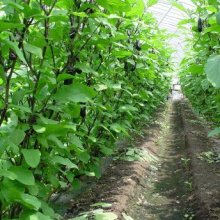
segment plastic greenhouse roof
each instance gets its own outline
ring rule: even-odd
[[[166,29],[168,33],[172,34],[176,35],[175,36],[171,38],[169,42],[170,44],[176,51],[173,56],[173,61],[177,63],[181,61],[184,55],[184,46],[185,48],[184,40],[187,35],[179,34],[180,32],[178,29],[178,23],[183,19],[187,18],[187,16],[185,13],[173,6],[169,0],[159,0],[158,3],[148,9],[148,11],[152,12],[156,18],[158,22],[158,26],[162,29]],[[181,3],[185,8],[189,9],[193,9],[194,5],[193,4],[190,0],[178,0],[177,2]]]

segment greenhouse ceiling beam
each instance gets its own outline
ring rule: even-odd
[[[179,20],[182,19],[182,16],[173,16],[169,15],[166,17],[177,19]],[[154,10],[150,11],[153,12],[156,16],[159,15],[160,17],[161,13],[161,12]]]
[[[158,26],[160,26],[160,25],[168,14],[171,10],[172,10],[173,6],[170,6],[170,7],[163,17],[162,18],[159,23]]]

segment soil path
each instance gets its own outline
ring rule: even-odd
[[[172,101],[169,107],[167,120],[163,124],[163,130],[158,140],[158,153],[157,151],[158,158],[157,162],[151,167],[151,172],[146,174],[146,178],[142,180],[142,184],[137,191],[136,197],[130,205],[130,211],[127,213],[136,220],[155,220],[159,219],[176,220],[189,219],[194,216],[194,211],[192,199],[193,197],[191,176],[189,170],[190,164],[190,160],[187,155],[185,137],[181,114],[181,105],[179,99]]]

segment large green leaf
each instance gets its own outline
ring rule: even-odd
[[[18,47],[17,43],[7,40],[4,40],[5,43],[16,53],[20,60],[26,64],[26,61],[23,54],[19,48]]]
[[[186,7],[180,2],[179,2],[175,0],[171,0],[173,6],[182,11],[186,13],[187,11]]]
[[[17,23],[13,23],[2,21],[0,21],[0,31],[3,31],[11,29],[20,29],[24,27],[24,25],[22,24]]]
[[[37,197],[27,194],[22,194],[21,196],[21,200],[22,204],[23,204],[28,207],[37,211],[41,207],[41,203],[39,199]]]
[[[158,3],[159,0],[147,0],[147,7],[150,7]]]
[[[0,169],[0,176],[5,177],[9,178],[7,179],[15,180],[17,176],[12,172],[8,171],[9,170]]]
[[[9,137],[9,141],[13,143],[17,146],[22,142],[25,136],[25,132],[19,129],[14,129],[16,130],[12,131],[10,136]]]
[[[77,153],[77,158],[81,161],[85,163],[85,164],[89,162],[90,158],[90,156],[87,151],[82,151]]]
[[[220,127],[216,127],[216,128],[208,133],[208,137],[211,137],[216,136],[220,134]]]
[[[20,4],[19,4],[12,0],[3,0],[4,3],[8,3],[6,4],[9,5],[14,8],[17,9],[22,10],[25,8]]]
[[[58,102],[63,103],[70,101],[73,102],[86,102],[90,100],[95,97],[96,93],[93,89],[85,85],[80,84],[76,83],[71,84],[73,85],[64,85],[58,89],[57,94],[56,92],[55,98]]]
[[[26,51],[35,55],[41,59],[43,58],[42,55],[42,49],[33,45],[26,43],[24,45],[25,52]]]
[[[53,162],[56,163],[63,165],[64,165],[68,168],[73,168],[78,169],[78,166],[71,161],[67,158],[66,158],[59,156],[54,156],[52,159]]]
[[[21,166],[14,166],[12,167],[11,167],[9,171],[13,173],[15,175],[15,179],[22,183],[22,184],[27,185],[33,185],[35,184],[35,180],[32,172],[29,170]]]
[[[130,11],[131,7],[130,1],[128,0],[123,0],[125,1],[119,0],[96,0],[97,3],[103,7],[111,12],[117,13],[120,12],[125,12]]]
[[[107,212],[105,213],[99,213],[95,214],[95,220],[114,220],[118,219],[118,216],[115,214],[111,212]]]
[[[33,213],[27,212],[25,213],[23,213],[21,219],[24,220],[54,220],[49,216],[45,215],[40,212]]]
[[[205,72],[209,81],[210,81],[215,88],[220,88],[220,55],[213,55],[215,56],[211,56],[208,60],[205,66]]]
[[[124,50],[121,50],[117,51],[113,51],[112,55],[118,58],[123,58],[127,57],[132,56],[132,52],[130,51]]]
[[[2,182],[1,185],[1,197],[3,197],[7,202],[12,201],[20,201],[21,197],[21,196],[24,192],[24,187],[19,184],[15,181],[10,180],[5,178]]]
[[[47,220],[59,218],[48,205],[47,197],[71,183],[73,187],[80,189],[81,185],[80,174],[100,178],[102,162],[101,157],[111,155],[114,151],[116,138],[130,133],[140,119],[150,119],[150,112],[158,106],[165,96],[168,90],[168,81],[164,73],[169,70],[168,62],[170,55],[165,42],[166,34],[159,31],[155,20],[149,12],[144,13],[144,6],[156,4],[157,0],[113,0],[78,1],[68,0],[63,1],[47,0],[42,1],[1,0],[0,25],[0,98],[0,111],[7,106],[7,111],[1,123],[0,134],[0,196],[1,210],[4,219],[10,219],[13,207],[19,207],[19,213],[12,217],[22,220]],[[116,214],[91,211],[87,215],[94,215],[94,219],[103,220],[117,219]],[[211,26],[216,25],[215,16],[211,15],[213,20],[207,19]],[[138,39],[141,43],[141,51],[135,47]],[[12,69],[13,73],[10,82],[6,78]],[[140,94],[143,89],[146,93],[146,97]],[[16,58],[15,67],[11,69],[13,62]],[[4,86],[9,83],[9,90]],[[99,203],[97,207],[105,205]]]
[[[188,70],[190,71],[188,72],[195,73],[199,73],[200,74],[204,72],[204,66],[203,65],[193,64],[191,65],[190,65]]]
[[[127,16],[132,16],[130,17],[135,16],[141,16],[144,12],[145,6],[143,0],[130,0],[131,2],[132,7],[131,10],[126,13]]]
[[[37,167],[40,162],[41,152],[37,149],[22,149],[22,153],[24,157],[26,162],[30,167],[35,168]]]
[[[214,33],[212,34],[216,33],[220,33],[220,25],[216,24],[212,25],[211,26],[206,28],[204,31],[204,33]]]

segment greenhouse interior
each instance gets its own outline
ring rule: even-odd
[[[220,0],[0,0],[0,220],[220,220]]]

